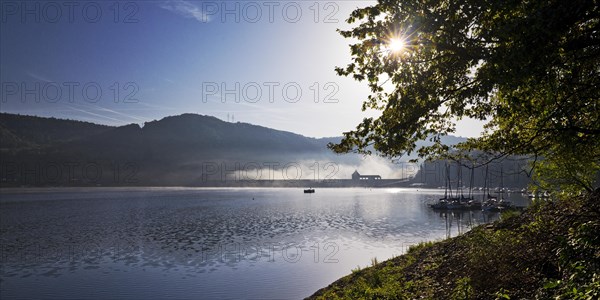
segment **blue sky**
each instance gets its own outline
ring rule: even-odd
[[[80,1],[24,2],[3,0],[1,9],[0,53],[2,92],[1,111],[82,120],[111,125],[139,123],[188,112],[215,116],[225,120],[247,122],[315,137],[336,136],[353,128],[365,116],[377,112],[361,112],[360,105],[369,93],[364,84],[335,75],[334,67],[346,65],[350,60],[348,41],[337,34],[336,28],[349,28],[344,21],[354,8],[370,5],[372,1],[278,1],[225,2],[217,1]],[[477,122],[464,122],[458,125],[457,135],[474,136],[482,126]]]

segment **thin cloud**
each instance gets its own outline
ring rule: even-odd
[[[96,113],[75,107],[75,105],[71,104],[65,104],[70,110],[79,112],[96,117],[113,121],[113,124],[121,125],[127,123],[123,120],[121,120],[104,115]]]
[[[92,105],[98,110],[108,112],[118,115],[122,116],[138,121],[145,121],[147,120],[141,117],[131,114],[127,114],[114,110],[102,107],[96,105]]]
[[[188,1],[180,0],[170,0],[164,2],[160,4],[160,7],[167,10],[175,13],[181,16],[188,18],[193,18],[202,23],[206,23],[211,21],[210,16],[204,12],[201,8],[192,3]]]
[[[163,111],[166,110],[174,110],[177,108],[158,105],[147,103],[141,102],[136,103],[137,106],[145,106],[150,108],[149,110]],[[138,109],[136,110],[140,110],[142,109]]]
[[[27,72],[27,75],[34,79],[45,82],[49,83],[53,82],[52,80],[48,79],[44,76],[42,76],[32,72]]]

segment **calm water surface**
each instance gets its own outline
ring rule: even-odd
[[[98,188],[94,189],[59,189],[20,191],[4,190],[0,192],[0,292],[2,299],[23,298],[122,298],[265,299],[299,299],[309,295],[359,266],[366,267],[375,256],[380,261],[402,254],[411,244],[453,236],[497,217],[476,212],[443,214],[431,211],[425,204],[443,194],[443,190],[389,189],[318,189],[315,194],[303,194],[301,189],[209,189],[165,188]],[[513,201],[520,205],[527,204],[525,199],[513,195]]]

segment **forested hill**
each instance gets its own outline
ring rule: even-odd
[[[3,149],[13,149],[22,145],[45,147],[67,142],[77,144],[88,143],[103,144],[108,148],[113,143],[125,139],[132,143],[130,146],[140,146],[135,143],[143,137],[145,144],[168,144],[172,146],[184,146],[199,149],[227,150],[238,149],[246,151],[290,151],[295,152],[322,151],[328,139],[315,139],[292,133],[244,123],[233,123],[225,122],[214,117],[192,114],[167,117],[157,121],[146,122],[143,127],[133,124],[117,127],[102,125],[79,121],[0,113],[0,125],[2,136],[0,143]]]
[[[0,113],[0,148],[13,150],[22,148],[41,147],[50,146],[57,143],[70,141],[89,136],[96,135],[114,128],[114,127],[78,121],[22,115],[4,113]]]
[[[135,174],[136,184],[183,185],[191,184],[206,171],[204,167],[229,163],[233,165],[249,165],[262,167],[264,163],[283,164],[304,159],[315,159],[338,157],[325,148],[328,142],[340,140],[336,137],[319,139],[245,123],[226,122],[214,117],[194,114],[183,114],[145,123],[143,127],[136,124],[114,127],[85,122],[1,113],[0,118],[0,148],[2,152],[2,176],[3,184],[10,182],[20,185],[71,184],[73,180],[65,178],[64,165],[97,165],[103,172],[99,184],[113,184],[115,169],[130,169],[121,173]],[[60,166],[61,178],[54,182],[48,182],[51,176],[43,176],[49,164]],[[348,156],[340,159],[346,162],[359,160],[358,156]],[[116,185],[129,184],[119,181]],[[39,174],[34,175],[36,167]]]

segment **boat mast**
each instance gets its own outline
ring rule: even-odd
[[[446,161],[445,164],[445,176],[446,174],[445,183],[445,194],[444,199],[448,200],[448,166]]]
[[[452,194],[451,184],[450,175],[450,165],[446,165],[446,174],[447,176],[446,181],[449,193],[449,197],[451,198],[453,197]]]
[[[489,194],[488,179],[488,166],[486,165],[485,175],[484,180],[484,184],[483,193],[484,191],[482,198],[482,202],[486,201],[486,196],[489,200],[490,196]]]
[[[473,200],[473,193],[474,177],[474,164],[472,164],[470,178],[469,195],[468,199]]]
[[[501,179],[500,177],[501,184],[500,182],[500,192],[501,198],[500,196],[500,201],[504,200],[504,195],[503,178],[503,166],[501,166],[500,175]]]
[[[457,196],[459,203],[460,203],[463,197],[463,191],[461,186],[462,182],[462,173],[461,171],[462,167],[460,161],[458,161],[457,164]]]

